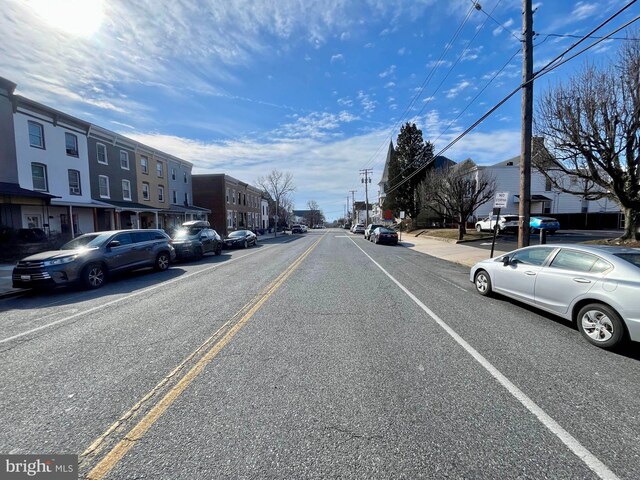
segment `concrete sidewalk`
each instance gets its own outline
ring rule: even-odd
[[[488,250],[471,246],[463,243],[458,244],[442,239],[422,235],[416,236],[409,233],[403,233],[400,245],[425,254],[469,267],[481,260],[488,258],[490,253]],[[14,264],[0,264],[0,298],[19,294],[25,290],[12,288],[11,274]],[[258,237],[258,242],[268,242],[274,238],[289,237],[290,233],[284,233],[280,232],[276,236],[272,233],[262,235]],[[494,257],[506,252],[495,251]]]

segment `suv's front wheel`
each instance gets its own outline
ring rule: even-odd
[[[97,263],[95,264],[91,264],[87,266],[83,269],[82,276],[81,278],[83,283],[87,288],[92,289],[96,289],[101,287],[106,281],[106,272],[102,264]]]
[[[159,253],[155,260],[154,269],[158,271],[163,271],[168,269],[169,268],[170,258],[168,253],[166,252],[162,252],[160,253]]]

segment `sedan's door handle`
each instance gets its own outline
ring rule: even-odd
[[[573,281],[577,283],[585,283],[583,284],[591,283],[591,280],[590,280],[583,278],[573,278]]]
[[[523,273],[526,273],[524,274],[530,276],[534,276],[538,273],[537,272],[531,271],[527,271]]]

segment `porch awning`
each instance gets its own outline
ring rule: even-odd
[[[114,201],[111,200],[103,202],[111,208],[115,208],[117,212],[128,211],[139,213],[146,212],[161,212],[162,209],[134,202],[122,201]]]
[[[548,201],[552,201],[552,199],[547,197],[543,195],[537,194],[533,194],[535,195],[531,195],[531,201],[537,202]],[[514,195],[514,196],[519,202],[519,195]]]
[[[21,197],[40,198],[44,200],[51,200],[55,198],[62,198],[57,196],[42,192],[35,191],[22,188],[19,184],[6,182],[0,182],[0,196]]]
[[[51,200],[51,206],[69,207],[69,206],[73,207],[82,208],[114,208],[113,206],[104,202],[93,200],[89,202],[71,202],[60,200]]]
[[[162,210],[161,213],[168,214],[182,215],[187,214],[211,213],[211,210],[205,208],[192,205],[187,206],[177,205],[171,205],[171,207],[167,209]]]

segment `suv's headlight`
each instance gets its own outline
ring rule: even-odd
[[[78,256],[79,255],[72,255],[74,256],[63,257],[45,261],[43,263],[44,266],[50,266],[66,264],[71,262],[75,260]]]

